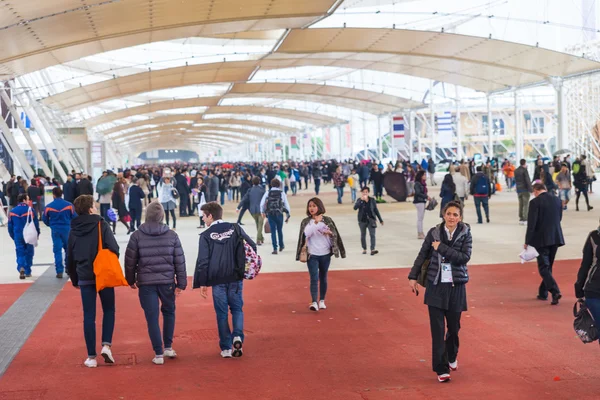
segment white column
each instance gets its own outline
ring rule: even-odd
[[[382,139],[381,122],[381,118],[378,114],[377,118],[378,134],[378,157],[380,161],[383,157],[383,146]],[[392,131],[390,131],[390,134],[392,134]],[[393,138],[392,136],[392,140],[393,142]]]
[[[25,176],[29,179],[33,178],[35,174],[28,161],[24,153],[17,143],[9,127],[5,121],[1,116],[0,119],[0,129],[4,133],[4,137],[9,146],[12,150],[15,157],[13,160],[18,163]]]
[[[460,99],[460,95],[457,87],[455,85],[456,108],[456,114],[455,119],[456,125],[457,147],[457,160],[460,161],[463,157],[462,137],[461,120]]]
[[[568,127],[567,102],[567,98],[565,89],[563,81],[559,81],[555,84],[555,88],[557,93],[557,108],[558,124],[557,135],[556,140],[557,150],[565,149],[569,148],[570,141]]]
[[[367,160],[367,136],[366,121],[365,116],[363,111],[362,115],[363,127],[363,143],[364,147],[363,154],[363,159]]]
[[[417,132],[416,129],[416,122],[415,124],[415,129],[417,136],[417,145],[418,149],[417,162],[420,162],[421,160],[422,148],[422,132],[420,131]]]
[[[521,115],[520,117],[521,111],[519,105],[518,93],[515,89],[514,98],[514,119],[515,137],[516,153],[517,163],[523,158],[524,154],[524,141],[522,128],[521,123]]]
[[[414,155],[413,152],[413,141],[415,137],[416,131],[416,117],[415,112],[411,111],[409,115],[410,120],[409,131],[408,151],[409,159],[408,161],[412,163]],[[420,144],[420,139],[419,142]]]
[[[339,147],[339,160],[341,161],[343,158],[343,142],[342,125],[337,125],[339,142],[338,141]]]
[[[8,96],[4,90],[0,90],[0,96],[4,101],[9,110],[22,133],[29,144],[31,148],[33,154],[43,170],[45,175],[49,177],[53,175],[51,171],[43,157],[20,118],[20,116],[14,106],[11,100]],[[48,149],[45,150],[49,151]]]
[[[431,156],[435,163],[436,160],[436,137],[435,116],[434,96],[433,91],[434,89],[433,80],[430,80],[430,114],[431,136]]]
[[[492,119],[491,102],[491,98],[488,94],[487,99],[487,105],[488,127],[487,131],[488,137],[488,155],[489,159],[494,157],[493,150],[493,123]]]

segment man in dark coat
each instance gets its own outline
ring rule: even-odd
[[[93,186],[89,179],[87,175],[84,175],[78,183],[77,186],[77,190],[78,196],[81,195],[93,195],[94,191]]]
[[[219,192],[219,178],[215,175],[214,171],[210,171],[210,178],[207,182],[207,187],[209,190],[210,198],[207,202],[217,201]]]
[[[565,245],[561,226],[562,212],[563,208],[560,199],[547,192],[546,186],[540,182],[533,185],[533,191],[535,198],[529,203],[528,224],[524,247],[533,246],[539,254],[537,258],[539,272],[543,280],[540,285],[537,298],[540,300],[547,300],[549,291],[552,295],[552,305],[557,305],[562,296],[558,286],[552,275],[553,264],[558,247]]]
[[[178,169],[174,177],[175,179],[175,187],[179,193],[180,203],[180,217],[184,217],[188,215],[189,208],[188,204],[189,202],[190,188],[187,182],[186,177]]]
[[[138,185],[138,178],[134,177],[132,180],[132,183],[129,189],[129,202],[128,206],[131,217],[131,223],[130,232],[133,232],[140,227],[143,207],[143,199],[146,197],[143,191]]]

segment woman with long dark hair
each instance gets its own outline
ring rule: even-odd
[[[127,221],[124,220],[129,216],[125,203],[126,183],[124,178],[120,177],[115,183],[113,187],[112,202],[113,208],[117,210],[118,216],[118,222],[121,222],[127,229],[127,234],[131,233],[130,227]],[[116,222],[113,222],[113,234],[116,234]]]
[[[411,289],[418,295],[418,280],[422,273],[422,268],[429,262],[426,270],[424,303],[428,306],[432,341],[432,367],[437,376],[438,381],[442,383],[450,381],[450,370],[455,371],[459,368],[457,358],[459,347],[459,336],[461,313],[467,311],[466,284],[469,280],[467,264],[470,260],[472,248],[472,238],[469,225],[462,222],[463,208],[460,202],[450,201],[443,210],[444,222],[430,229],[410,272],[408,278]]]
[[[442,183],[440,194],[441,200],[440,214],[440,218],[443,218],[443,210],[446,204],[453,200],[456,194],[456,186],[454,182],[451,174],[446,174]]]
[[[414,193],[413,203],[417,210],[417,225],[418,239],[424,239],[425,237],[423,230],[423,222],[425,214],[425,209],[427,201],[430,199],[428,195],[427,189],[426,178],[426,172],[423,170],[419,170],[415,176]]]
[[[308,309],[314,311],[319,311],[319,309],[326,309],[325,301],[328,285],[327,276],[332,256],[345,258],[345,249],[340,235],[334,222],[331,218],[324,215],[326,211],[323,203],[319,198],[315,197],[308,201],[306,212],[307,216],[301,223],[296,256],[298,262],[302,251],[305,246],[308,253],[308,259],[307,264],[310,276],[310,290],[312,301]],[[318,294],[321,300],[317,304]]]

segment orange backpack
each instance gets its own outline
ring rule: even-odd
[[[99,222],[98,227],[98,252],[93,264],[93,268],[96,279],[96,286],[97,292],[107,288],[122,286],[129,286],[125,278],[117,255],[107,249],[103,249],[102,241],[101,224],[103,222]]]

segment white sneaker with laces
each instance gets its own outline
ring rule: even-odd
[[[84,363],[85,366],[89,368],[96,368],[97,366],[97,362],[95,358],[87,358]]]
[[[154,364],[159,365],[163,365],[164,363],[164,357],[161,357],[155,356],[152,361]]]
[[[172,358],[176,358],[177,357],[177,353],[171,348],[169,349],[165,349],[164,352],[164,357]]]
[[[221,357],[224,358],[232,358],[232,350],[230,349],[225,350],[221,351]]]
[[[101,354],[104,359],[105,362],[110,364],[115,363],[115,361],[112,354],[111,348],[107,345],[104,345],[102,349]]]
[[[452,371],[457,371],[458,367],[458,364],[457,359],[456,361],[452,363],[452,362],[449,363],[449,367],[451,370]]]
[[[320,300],[319,305],[319,309],[325,309],[327,308],[325,304],[325,301],[324,300]]]
[[[441,383],[445,383],[450,381],[450,374],[440,374],[442,375],[438,375],[438,381]]]
[[[317,311],[319,310],[319,306],[318,306],[317,302],[312,302],[309,307],[309,309],[313,311]]]

